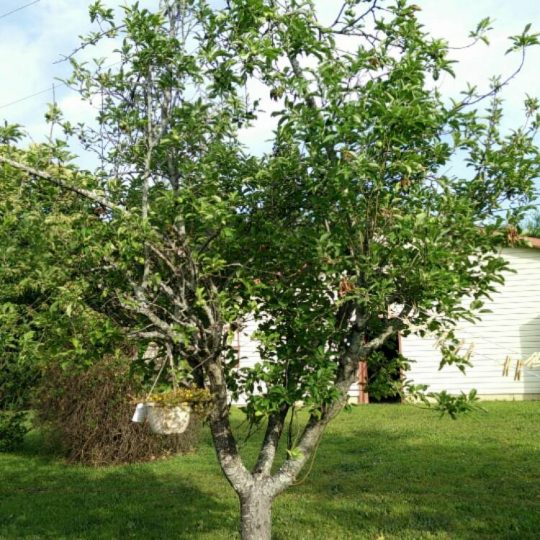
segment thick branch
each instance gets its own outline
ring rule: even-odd
[[[270,474],[274,461],[279,441],[280,440],[284,425],[286,416],[288,411],[288,407],[284,407],[281,411],[275,413],[269,417],[268,423],[264,439],[261,448],[258,459],[253,471],[254,475],[261,475],[265,476]]]
[[[204,368],[213,398],[213,407],[210,417],[210,427],[219,463],[227,479],[236,492],[240,494],[245,493],[249,490],[253,482],[253,478],[242,462],[232,430],[229,419],[229,411],[227,391],[223,367],[220,357],[216,356],[204,364]]]
[[[341,392],[341,397],[325,409],[320,417],[315,415],[311,416],[305,428],[295,453],[295,457],[287,459],[283,465],[279,470],[272,478],[273,495],[275,496],[287,489],[295,480],[300,472],[314,452],[322,436],[327,425],[343,408],[347,402],[348,398],[348,391],[350,387],[356,379],[357,371],[349,366],[346,371],[342,380],[336,384],[336,388]]]
[[[288,488],[294,481],[315,450],[328,424],[343,408],[348,400],[348,392],[350,387],[356,380],[359,359],[365,357],[379,347],[392,335],[397,332],[400,321],[392,320],[387,327],[380,335],[366,343],[364,341],[364,333],[362,328],[354,327],[352,331],[350,342],[347,350],[343,353],[335,385],[340,393],[341,397],[323,410],[320,415],[312,415],[309,420],[300,439],[298,447],[297,457],[287,459],[281,468],[273,477],[273,487],[275,496]]]
[[[133,332],[125,331],[131,337],[135,337],[143,339],[153,340],[160,341],[165,340],[169,337],[166,334],[158,331],[131,331]]]
[[[40,171],[27,165],[23,164],[2,156],[0,156],[0,162],[27,173],[32,176],[46,181],[52,184],[72,192],[76,193],[101,205],[112,210],[119,210],[124,212],[125,209],[108,200],[102,196],[92,191],[86,189],[71,185],[55,177],[49,173],[42,171]]]
[[[297,78],[305,81],[305,78],[303,74],[301,66],[296,56],[289,55],[289,60],[294,73]],[[313,111],[318,111],[318,107],[314,98],[309,92],[304,92],[304,97],[310,109],[315,110]]]

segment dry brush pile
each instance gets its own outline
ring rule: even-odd
[[[92,465],[103,465],[129,463],[151,460],[179,453],[189,452],[196,447],[201,428],[201,420],[192,414],[189,426],[184,433],[176,435],[159,435],[152,433],[147,425],[130,422],[134,408],[133,398],[142,394],[141,382],[135,377],[130,376],[129,361],[109,357],[83,371],[65,374],[58,366],[47,368],[36,398],[37,422],[45,435],[48,444],[60,448],[70,462]]]

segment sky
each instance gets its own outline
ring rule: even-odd
[[[80,101],[77,94],[58,82],[57,78],[66,78],[70,71],[69,63],[57,61],[77,47],[80,35],[87,33],[91,28],[88,16],[89,0],[0,0],[0,72],[3,80],[0,86],[0,121],[23,124],[32,140],[39,142],[49,132],[44,117],[48,103],[53,101],[53,84],[56,99],[65,116],[74,122],[91,120],[96,111]],[[468,34],[482,18],[488,16],[494,20],[490,48],[480,44],[473,48],[454,52],[454,58],[460,62],[456,68],[456,79],[444,74],[438,82],[443,94],[456,96],[466,81],[486,89],[490,75],[509,75],[519,64],[519,54],[504,55],[509,45],[508,36],[519,33],[528,22],[532,23],[533,29],[540,32],[540,0],[414,0],[421,9],[417,16],[432,35],[446,39],[455,47],[469,43]],[[503,94],[508,127],[521,121],[524,94],[540,96],[540,46],[529,50],[526,66]],[[273,121],[269,115],[271,106],[268,102],[268,114],[251,130],[242,134],[243,141],[254,153],[267,149]],[[315,0],[322,21],[334,18],[340,3],[336,0]],[[158,0],[139,0],[141,5],[151,8],[157,6]],[[123,4],[123,0],[104,0],[104,4],[112,7]],[[111,57],[111,44],[107,49],[101,49],[97,55]],[[91,166],[91,161],[83,157],[80,162],[85,166]],[[29,6],[10,14],[8,13],[33,2]]]

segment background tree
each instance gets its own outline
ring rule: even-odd
[[[91,286],[91,277],[96,268],[101,266],[101,259],[90,256],[97,251],[93,242],[104,240],[101,231],[104,227],[94,204],[69,191],[35,177],[28,179],[25,172],[5,165],[0,173],[2,194],[0,206],[0,238],[3,248],[0,276],[3,285],[0,294],[2,360],[8,363],[13,359],[35,378],[39,369],[52,359],[61,364],[82,367],[104,354],[113,352],[122,333],[111,320],[92,308],[92,304],[97,302],[100,292]],[[53,155],[47,146],[34,146],[24,153],[5,145],[1,151],[5,159],[14,159],[39,168],[49,166]],[[22,405],[29,406],[27,390],[32,386],[30,380],[19,388]],[[72,175],[73,170],[66,166],[62,173],[68,180]],[[19,133],[10,143],[21,138]],[[9,386],[2,386],[2,391],[8,391]],[[80,179],[79,188],[84,181]]]
[[[540,237],[540,212],[537,211],[529,217],[525,222],[524,227],[524,233],[530,236],[535,237]]]
[[[119,67],[108,68],[99,60],[95,71],[71,58],[74,70],[70,83],[87,99],[101,98],[97,129],[75,128],[55,114],[55,120],[99,155],[101,165],[92,177],[73,169],[65,173],[65,158],[54,150],[49,167],[34,167],[11,157],[0,157],[4,163],[34,178],[38,184],[52,183],[98,204],[101,214],[88,260],[103,260],[88,277],[89,290],[100,292],[94,308],[111,314],[117,327],[132,338],[156,341],[170,358],[171,366],[210,390],[215,404],[209,421],[220,466],[241,500],[242,538],[270,538],[271,501],[294,482],[317,447],[326,426],[344,406],[360,360],[367,357],[397,332],[435,333],[441,340],[444,362],[467,366],[452,328],[461,319],[473,319],[507,266],[496,251],[506,239],[494,212],[506,207],[508,222],[517,223],[531,198],[540,160],[533,140],[540,123],[535,100],[526,100],[526,124],[507,134],[501,131],[502,105],[499,92],[510,81],[493,80],[490,92],[482,96],[470,88],[457,100],[444,101],[433,84],[442,72],[453,73],[448,43],[427,36],[415,15],[419,8],[404,1],[347,1],[337,10],[335,22],[322,24],[311,1],[229,0],[223,9],[212,9],[202,0],[163,1],[157,14],[133,6],[124,9],[123,23],[98,1],[91,8],[91,17],[100,27],[81,46],[88,46],[105,37],[119,38]],[[250,156],[238,141],[238,128],[256,122],[260,104],[249,100],[249,84],[257,79],[279,105],[273,152],[260,158]],[[230,423],[230,397],[243,393],[248,395],[247,418],[266,429],[257,464],[250,471],[241,458]],[[262,361],[253,368],[239,371],[227,353],[233,327],[249,313],[258,319]],[[288,442],[287,457],[280,466],[274,463],[287,418],[301,400],[309,413],[307,421]],[[470,408],[475,395],[454,397],[433,395],[439,409],[454,414]],[[510,50],[523,53],[539,39],[527,29],[513,39]],[[466,177],[443,172],[458,157],[469,166]],[[490,23],[486,18],[471,35],[474,42],[482,39]],[[485,111],[474,108],[484,99],[491,103]],[[413,395],[421,395],[421,388],[410,388]]]

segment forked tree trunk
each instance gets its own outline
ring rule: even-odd
[[[326,426],[343,408],[347,401],[347,391],[356,378],[358,358],[364,357],[379,345],[378,337],[365,346],[363,333],[359,331],[352,335],[351,343],[345,354],[335,387],[342,393],[340,398],[324,409],[322,415],[312,414],[303,431],[298,446],[298,455],[287,459],[278,471],[272,475],[271,471],[287,411],[283,410],[279,415],[270,416],[265,439],[254,471],[250,472],[243,463],[231,428],[229,416],[230,412],[225,375],[220,355],[216,355],[204,364],[205,375],[214,400],[214,406],[210,415],[210,426],[219,463],[227,479],[239,497],[241,514],[241,540],[271,540],[271,511],[273,499],[291,486],[319,443]]]
[[[253,488],[247,494],[239,496],[240,500],[241,514],[241,536],[242,540],[271,540],[271,520],[272,498],[264,493],[262,489]]]

